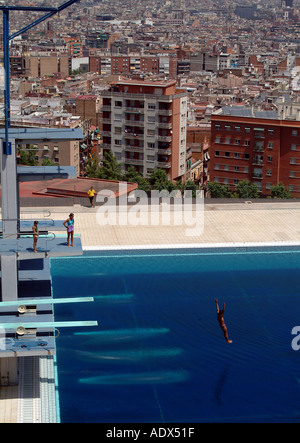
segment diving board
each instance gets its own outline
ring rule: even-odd
[[[33,329],[37,328],[48,329],[58,328],[71,327],[79,327],[98,326],[98,321],[76,321],[58,322],[52,321],[54,322],[35,322],[25,321],[25,318],[22,318],[22,322],[14,323],[16,322],[10,323],[1,323],[0,328],[5,329],[5,330],[10,329],[17,330],[18,328]]]
[[[27,305],[35,305],[54,304],[71,303],[86,302],[90,302],[94,301],[94,297],[78,297],[74,298],[70,298],[52,299],[20,299],[16,301],[10,301],[0,302],[0,308],[3,307],[7,307]]]

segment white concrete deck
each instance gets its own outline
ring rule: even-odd
[[[150,223],[146,226],[133,226],[124,222],[128,212],[122,212],[120,219],[124,225],[120,224],[101,226],[97,223],[97,214],[98,208],[89,208],[76,205],[72,207],[64,208],[60,207],[50,208],[52,219],[59,220],[65,220],[70,212],[75,213],[75,233],[81,234],[82,246],[87,249],[96,249],[136,247],[149,247],[166,245],[171,246],[176,245],[180,246],[213,245],[247,244],[252,245],[259,243],[286,244],[300,244],[300,202],[272,202],[248,204],[244,203],[206,204],[204,214],[204,225],[202,234],[187,236],[186,228],[193,226],[185,224],[178,226],[172,224],[168,226],[154,226]],[[18,396],[18,387],[0,387],[0,422],[17,422]],[[49,208],[22,208],[21,219],[43,219],[43,210]],[[186,218],[187,223],[192,223],[192,214]],[[57,234],[66,235],[63,226],[61,231],[55,233]]]

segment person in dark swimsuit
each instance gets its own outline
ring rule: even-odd
[[[37,252],[37,243],[39,235],[38,222],[39,221],[34,221],[34,225],[32,226],[33,236],[33,246],[34,252]]]
[[[217,311],[217,319],[223,332],[225,338],[227,342],[228,343],[232,343],[232,340],[230,340],[229,341],[227,328],[225,324],[224,319],[225,303],[223,303],[223,308],[221,311],[219,308],[218,301],[216,298],[215,300]]]

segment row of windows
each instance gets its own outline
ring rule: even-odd
[[[221,165],[217,164],[214,166],[214,170],[226,171],[235,172],[245,173],[249,173],[249,169],[248,167],[232,165]],[[262,176],[262,170],[258,168],[255,168],[254,171],[254,175],[261,178]],[[266,176],[272,176],[272,169],[267,169],[266,172]]]
[[[226,152],[220,151],[215,151],[215,157],[237,158],[242,159],[248,160],[250,159],[250,155],[247,153],[240,153],[225,151]],[[253,160],[256,161],[262,160],[264,158],[261,156],[255,156]],[[273,158],[271,155],[267,156],[267,162],[272,162]]]
[[[241,128],[241,126],[237,125],[232,126],[234,125],[225,124],[224,127],[224,129],[228,131],[233,130],[239,132],[242,130],[246,132],[246,133],[250,133],[252,128],[248,127]],[[296,136],[300,135],[300,134],[299,130],[295,129],[291,129],[291,134],[292,136]],[[254,128],[254,131],[259,132],[257,131],[265,132],[265,128]],[[268,128],[268,134],[272,135],[273,133],[274,135],[274,128]],[[215,124],[215,128],[216,130],[220,130],[222,127],[222,125],[220,124]]]
[[[246,146],[250,146],[250,140],[248,139],[244,140],[238,139],[234,139],[232,142],[231,138],[225,138],[225,140],[223,142],[220,136],[215,138],[215,143],[226,144],[236,144],[234,145],[239,146],[243,145]],[[274,145],[274,143],[273,141],[269,141],[267,146],[269,149],[273,149]],[[254,145],[254,148],[258,147],[258,144],[256,144],[260,142],[256,142]],[[262,148],[265,146],[262,144],[259,146]]]

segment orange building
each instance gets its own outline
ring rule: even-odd
[[[211,115],[211,137],[210,160],[208,164],[208,181],[216,181],[222,184],[228,184],[232,190],[239,181],[246,179],[256,184],[262,195],[270,195],[271,187],[281,182],[290,189],[292,197],[300,199],[300,121],[279,120],[275,111],[262,111],[254,113],[249,109],[244,108],[242,112],[232,109],[229,114]]]

